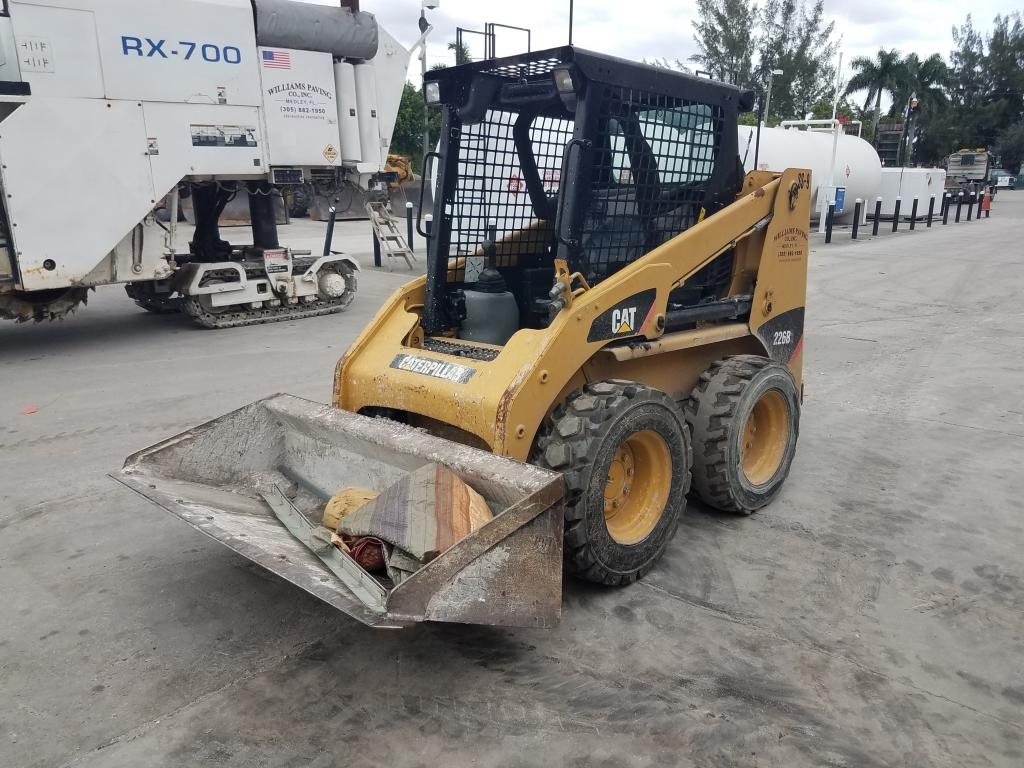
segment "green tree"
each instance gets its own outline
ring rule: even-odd
[[[964,24],[951,30],[956,47],[950,54],[951,67],[953,78],[951,85],[952,92],[959,103],[966,106],[980,106],[986,90],[985,61],[985,42],[980,32],[974,28],[971,14],[968,14]]]
[[[783,119],[792,118],[801,119],[811,112],[815,103],[834,90],[836,43],[833,39],[834,23],[825,23],[823,0],[815,0],[813,4],[800,0],[767,0],[759,12],[758,63],[754,73],[755,81],[762,92],[767,88],[771,70],[781,69],[783,74],[772,79],[771,112]]]
[[[753,71],[753,57],[756,39],[757,9],[752,0],[697,0],[698,19],[693,23],[695,33],[694,38],[700,51],[690,58],[719,80],[741,84],[751,83]]]
[[[421,92],[410,82],[405,83],[392,137],[391,152],[413,158],[422,153],[425,104]]]
[[[474,60],[468,46],[465,42],[460,43],[457,39],[448,43],[447,48],[455,53],[455,65],[470,63]]]
[[[1003,131],[1024,117],[1024,22],[1019,12],[1005,16],[997,15],[994,20],[994,29],[988,41],[985,65],[990,92],[989,115],[995,131]]]
[[[995,152],[999,157],[1003,168],[1014,174],[1018,174],[1024,165],[1024,120],[1013,124],[999,133],[995,146]]]
[[[906,129],[903,160],[905,165],[912,165],[916,162],[927,162],[928,158],[921,154],[920,150],[929,146],[922,141],[934,120],[948,110],[946,88],[949,78],[947,66],[939,54],[933,54],[922,61],[916,54],[910,53],[901,63],[894,99],[889,114],[902,122],[908,113],[912,100],[916,100],[916,109],[912,110]]]
[[[440,112],[435,109],[427,110],[422,91],[416,88],[411,82],[407,82],[404,87],[394,130],[392,136],[391,152],[411,158],[414,172],[422,173],[423,138],[425,114],[429,114],[431,126],[431,138],[435,143],[440,131]]]
[[[933,54],[922,61],[916,54],[910,53],[901,63],[894,92],[894,101],[889,115],[901,116],[911,98],[916,97],[918,101],[918,110],[921,115],[933,115],[948,107],[948,98],[946,92],[949,76],[948,69],[940,54]]]
[[[1009,14],[995,16],[992,34],[986,37],[974,27],[972,17],[968,15],[964,24],[952,29],[955,47],[950,56],[948,95],[951,103],[947,120],[943,120],[941,142],[936,140],[934,150],[947,154],[963,147],[994,147],[1006,131],[1024,119],[1024,24],[1020,11]]]
[[[764,7],[758,8],[753,0],[698,0],[698,18],[693,24],[699,52],[691,58],[716,78],[754,88],[763,106],[768,83],[772,80],[771,115],[764,116],[767,123],[777,122],[774,118],[804,118],[820,98],[830,93],[835,73],[833,62],[837,48],[833,39],[834,25],[825,21],[822,0],[765,0]],[[781,68],[784,75],[772,77],[770,72]]]
[[[643,58],[643,63],[653,66],[668,69],[672,69],[681,71],[687,74],[694,74],[691,68],[678,59],[670,60],[664,57],[657,57],[655,58]]]
[[[833,100],[829,98],[821,98],[812,106],[811,113],[811,118],[817,120],[826,120],[832,118],[832,112]],[[836,112],[836,118],[844,123],[858,119],[856,107],[852,105],[845,99],[840,99]]]
[[[881,101],[884,94],[888,94],[894,98],[901,85],[903,74],[903,63],[900,53],[894,49],[887,50],[880,49],[874,59],[862,56],[853,58],[850,63],[851,68],[855,73],[846,86],[844,95],[850,95],[862,91],[867,91],[863,109],[866,114],[874,100],[874,107],[871,119],[870,137],[873,139],[877,133],[878,125],[881,115]]]

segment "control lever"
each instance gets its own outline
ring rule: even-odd
[[[495,221],[488,221],[486,231],[486,239],[482,244],[482,249],[485,259],[485,269],[491,270],[495,269],[497,245],[497,226]]]

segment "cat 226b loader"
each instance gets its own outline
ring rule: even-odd
[[[121,480],[193,525],[366,623],[393,627],[424,620],[547,625],[559,617],[562,570],[611,586],[631,583],[653,567],[673,535],[691,489],[709,506],[739,513],[753,513],[777,496],[794,459],[802,397],[802,357],[811,173],[801,169],[743,174],[737,148],[737,113],[751,110],[752,93],[725,84],[568,47],[438,70],[427,75],[426,98],[443,113],[441,144],[434,157],[436,196],[426,276],[408,283],[389,299],[337,365],[333,407],[282,396],[267,399],[131,457]],[[343,584],[289,535],[272,510],[286,505],[312,525],[328,497],[347,484],[387,484],[430,460],[451,466],[491,503],[495,518],[392,589],[355,570]]]

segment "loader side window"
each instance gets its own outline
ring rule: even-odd
[[[598,124],[598,139],[595,143],[593,183],[584,218],[578,264],[573,264],[593,285],[689,228],[698,221],[718,159],[722,136],[723,113],[719,107],[619,89],[609,89],[606,110]]]

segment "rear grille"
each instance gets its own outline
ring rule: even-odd
[[[471,346],[467,344],[453,342],[435,338],[428,338],[424,340],[423,350],[432,352],[482,361],[493,361],[498,355],[500,350],[490,348]]]

